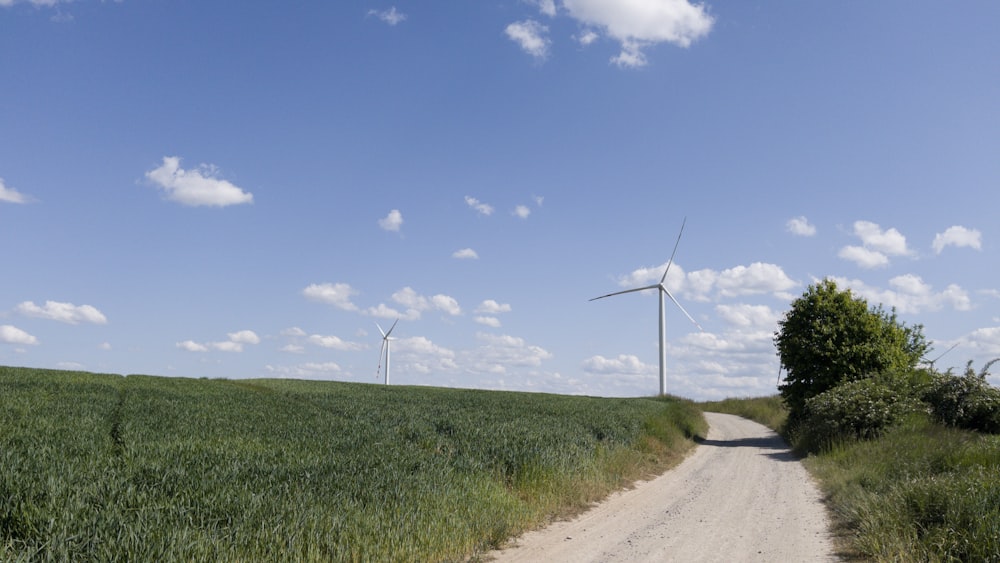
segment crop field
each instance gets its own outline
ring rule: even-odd
[[[111,375],[0,367],[0,559],[7,560],[415,561],[458,560],[476,556],[556,514],[572,512],[633,480],[677,461],[706,426],[692,404],[674,399],[604,399],[537,394],[284,380],[215,380]]]

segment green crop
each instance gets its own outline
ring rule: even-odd
[[[585,398],[537,394],[282,380],[214,380],[108,375],[0,367],[0,560],[401,561],[463,559],[481,553],[557,513],[577,509],[663,463],[691,445],[688,439],[703,423],[691,404],[675,400]],[[656,428],[656,444],[675,442],[668,451],[649,447],[650,429]]]

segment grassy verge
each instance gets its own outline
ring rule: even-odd
[[[477,555],[551,518],[572,513],[612,491],[675,464],[692,445],[690,438],[705,429],[699,410],[688,402],[671,399],[601,399],[534,394],[279,380],[213,380],[107,375],[0,367],[0,560],[416,561],[455,560]]]
[[[1000,437],[944,427],[920,415],[915,415],[874,440],[841,442],[823,453],[808,456],[803,461],[824,492],[844,554],[879,561],[1000,561]],[[785,420],[779,397],[753,398],[698,404],[703,410],[735,414],[753,419],[779,431]]]

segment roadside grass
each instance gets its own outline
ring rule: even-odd
[[[818,482],[833,520],[836,535],[845,556],[878,561],[969,561],[1000,562],[1000,437],[946,427],[915,413],[877,438],[870,440],[845,440],[818,454],[811,454],[802,461]],[[697,404],[702,410],[735,414],[755,420],[781,432],[784,421],[780,396],[748,399],[737,399]]]
[[[788,412],[779,395],[749,398],[729,398],[719,401],[702,402],[697,404],[703,411],[724,413],[737,415],[755,421],[768,427],[777,432],[781,431],[787,419]]]
[[[677,464],[707,426],[693,403],[676,399],[604,399],[521,393],[284,380],[215,380],[111,375],[0,367],[0,560],[425,561],[459,560],[478,556],[526,530],[581,510],[615,490]]]

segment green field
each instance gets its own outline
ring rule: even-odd
[[[109,375],[0,367],[0,560],[256,560],[409,561],[458,560],[475,556],[556,515],[570,513],[637,478],[665,469],[692,446],[691,436],[705,431],[704,421],[692,403],[673,399],[604,399],[537,394],[282,380],[216,380]]]

